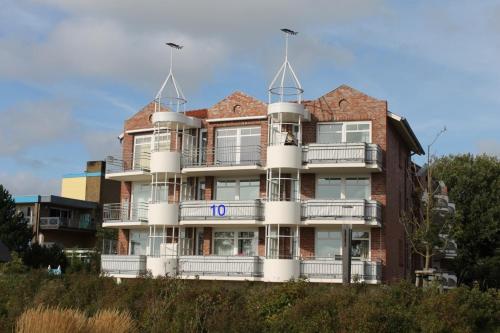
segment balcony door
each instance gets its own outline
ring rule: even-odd
[[[214,163],[217,165],[245,165],[258,163],[260,160],[260,127],[229,127],[227,128],[220,128],[216,129],[215,154],[215,159]]]

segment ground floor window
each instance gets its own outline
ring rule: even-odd
[[[213,235],[214,243],[214,254],[217,255],[229,256],[233,255],[250,256],[257,256],[258,231],[214,231]]]
[[[341,260],[342,252],[342,245],[341,230],[334,230],[316,229],[315,250],[315,258],[332,258],[336,260]],[[354,231],[353,229],[351,244],[351,255],[353,260],[369,260],[370,256],[370,231]]]

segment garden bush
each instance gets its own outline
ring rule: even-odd
[[[129,314],[129,323],[139,332],[372,332],[500,332],[500,293],[493,289],[482,291],[478,288],[459,288],[444,293],[432,288],[422,290],[404,282],[394,285],[375,286],[356,284],[346,287],[340,285],[318,284],[300,281],[277,284],[250,282],[184,280],[169,278],[156,279],[146,278],[125,280],[119,285],[113,279],[83,272],[64,274],[60,277],[49,276],[44,269],[18,273],[0,273],[0,332],[12,332],[23,314],[34,309],[71,309],[77,311],[89,322],[101,317],[104,322],[119,324],[122,319],[111,319],[114,315]],[[101,333],[107,328],[99,328]]]

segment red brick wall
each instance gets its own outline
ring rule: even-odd
[[[301,199],[304,200],[314,199],[315,197],[315,184],[316,178],[315,174],[302,174],[301,177]]]
[[[311,227],[301,227],[300,230],[300,254],[302,258],[310,258],[315,256],[315,228]]]
[[[119,255],[128,255],[129,247],[129,230],[127,229],[119,229],[118,234],[118,245],[117,251]]]
[[[211,255],[212,253],[212,228],[210,227],[206,227],[204,228],[203,237],[203,255]]]

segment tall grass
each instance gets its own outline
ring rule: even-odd
[[[81,311],[72,309],[65,309],[58,307],[51,308],[42,306],[26,310],[18,319],[16,325],[16,333],[46,333],[50,332],[65,333],[109,333],[113,332],[130,333],[136,332],[135,324],[129,313],[116,310],[101,310],[92,317],[88,318]]]

